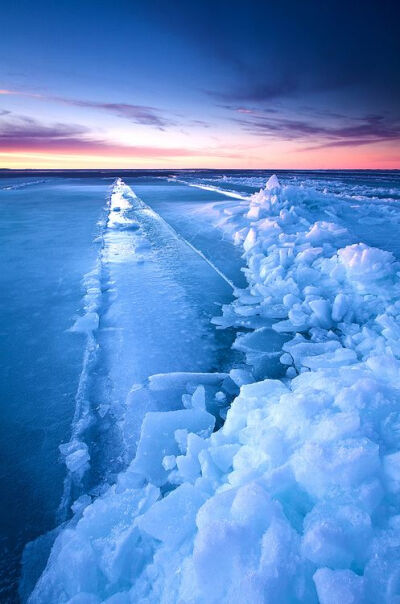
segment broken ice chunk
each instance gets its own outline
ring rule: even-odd
[[[154,538],[162,542],[170,549],[176,548],[186,537],[195,531],[196,526],[195,521],[198,510],[205,501],[206,496],[190,484],[186,483],[180,486],[163,499],[155,503],[137,522],[141,530],[145,531]]]
[[[178,429],[186,429],[190,432],[206,436],[210,435],[214,427],[215,419],[211,414],[199,409],[189,409],[166,412],[150,412],[146,414],[142,426],[140,438],[135,459],[131,465],[132,471],[143,474],[148,481],[158,486],[163,485],[169,475],[162,465],[162,461],[166,455],[179,455],[179,449],[174,435]]]

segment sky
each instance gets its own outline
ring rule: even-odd
[[[400,3],[396,1],[265,0],[2,0],[0,18],[0,168],[139,168],[400,169]]]

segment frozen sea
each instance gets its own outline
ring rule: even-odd
[[[53,543],[63,523],[75,522],[87,504],[107,497],[107,491],[130,464],[145,412],[179,411],[183,404],[175,391],[151,401],[142,386],[150,376],[170,373],[178,384],[181,373],[221,376],[235,367],[246,372],[250,366],[257,380],[272,376],[270,368],[243,344],[232,346],[243,326],[228,319],[216,324],[213,318],[234,303],[240,292],[245,292],[251,275],[243,271],[249,258],[231,234],[244,228],[234,218],[266,183],[271,171],[195,171],[35,173],[0,173],[0,269],[1,399],[0,444],[1,602],[17,602],[24,550],[24,575],[19,594],[26,601],[44,569]],[[376,171],[277,171],[280,185],[300,191],[302,210],[298,220],[331,221],[352,233],[348,243],[361,243],[400,256],[400,172]],[[120,209],[114,225],[110,197],[115,178],[120,176],[127,187],[120,195],[129,202],[126,221],[119,223]],[[34,602],[68,602],[71,596],[39,588]],[[212,378],[192,377],[185,396],[201,400],[203,384]],[[127,593],[129,581],[124,579],[118,587],[98,587],[99,602],[120,590]],[[146,479],[168,492],[172,483],[165,486],[158,475]],[[363,562],[357,557],[347,566],[360,575]],[[318,595],[321,602],[327,582],[320,578]],[[312,563],[335,568],[336,560],[320,564],[315,554]],[[220,428],[227,413],[220,413],[215,428]],[[194,601],[209,601],[206,591]],[[307,592],[302,601],[313,601],[313,594]],[[264,328],[249,323],[245,330]],[[378,264],[371,263],[371,270],[380,271]],[[340,558],[338,568],[348,568]],[[241,312],[250,312],[246,301]],[[386,506],[397,506],[395,497]]]

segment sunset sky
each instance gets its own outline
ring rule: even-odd
[[[106,0],[3,1],[1,9],[0,68],[0,167],[7,168],[371,168],[400,168],[400,68],[399,3],[390,1],[377,2],[232,0]]]

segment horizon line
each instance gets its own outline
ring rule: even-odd
[[[0,172],[28,172],[74,172],[78,171],[85,172],[115,172],[119,171],[124,172],[133,172],[144,171],[148,172],[155,171],[171,172],[178,171],[239,171],[244,172],[269,171],[273,172],[286,171],[302,171],[306,172],[313,171],[325,172],[334,171],[362,171],[367,172],[382,171],[393,172],[400,171],[400,168],[343,168],[339,167],[331,168],[271,168],[267,167],[259,168],[174,168],[157,167],[151,168],[64,168],[4,168],[0,167]]]

